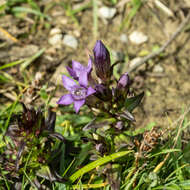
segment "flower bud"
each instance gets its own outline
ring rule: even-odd
[[[124,125],[123,121],[118,121],[115,126],[117,129],[122,130],[124,126]]]
[[[96,74],[102,81],[102,82],[107,83],[105,82],[109,81],[111,73],[111,66],[110,59],[110,55],[107,49],[104,45],[100,40],[98,40],[95,45],[94,50],[93,48],[94,56],[94,62],[95,66]]]
[[[128,88],[130,81],[128,73],[127,72],[123,74],[120,78],[117,84],[117,88]]]
[[[129,89],[130,81],[129,76],[127,72],[123,74],[120,78],[115,89],[115,97],[118,101],[119,98],[122,102],[122,99],[125,99],[129,91]]]

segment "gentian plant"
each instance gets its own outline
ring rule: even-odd
[[[98,113],[104,114],[103,118],[112,118],[112,125],[118,126],[118,123],[123,123],[123,127],[127,125],[131,122],[134,122],[135,120],[132,114],[133,109],[139,104],[143,96],[143,93],[137,96],[131,97],[129,99],[130,89],[130,81],[129,76],[127,72],[121,75],[121,76],[117,81],[113,75],[113,68],[115,64],[111,64],[110,58],[110,54],[108,50],[102,42],[103,41],[98,40],[95,45],[93,52],[93,56],[89,56],[88,66],[82,66],[79,62],[75,61],[72,62],[72,68],[66,67],[72,79],[64,75],[62,77],[63,84],[65,88],[69,91],[69,94],[64,95],[59,99],[58,104],[64,105],[68,105],[74,103],[74,108],[77,114],[80,108],[85,104],[91,109],[95,112],[100,112]],[[96,76],[93,78],[91,74],[94,67],[95,69]]]
[[[64,137],[59,133],[55,132],[56,113],[49,109],[48,112],[47,117],[44,116],[44,113],[40,107],[36,111],[33,107],[27,108],[22,102],[23,111],[16,114],[12,116],[10,123],[4,136],[4,139],[6,143],[6,149],[5,154],[1,155],[2,159],[0,164],[0,168],[2,168],[8,172],[5,175],[6,177],[14,182],[10,189],[15,189],[16,182],[22,181],[23,174],[24,172],[31,173],[35,176],[34,181],[36,184],[38,180],[35,174],[44,166],[51,165],[52,153],[52,149],[55,145],[56,140],[61,144],[66,142]],[[29,166],[26,168],[25,166],[27,162]],[[51,176],[53,176],[52,172],[51,170]]]
[[[102,41],[98,40],[93,49],[93,55],[89,55],[88,66],[84,66],[76,61],[72,61],[72,67],[67,67],[70,77],[63,75],[62,77],[63,85],[69,92],[61,97],[57,103],[62,107],[74,103],[74,109],[77,114],[69,113],[65,118],[72,122],[76,130],[78,130],[77,135],[80,136],[80,143],[86,144],[85,151],[82,148],[82,152],[80,156],[83,156],[83,160],[87,159],[90,155],[90,160],[95,160],[103,156],[115,153],[124,148],[128,150],[134,148],[135,146],[134,140],[130,136],[131,127],[135,121],[132,111],[138,106],[142,99],[144,94],[143,92],[140,94],[131,96],[132,92],[130,86],[131,83],[128,72],[124,72],[118,79],[113,75],[113,70],[116,63],[111,63],[110,54],[108,50],[105,46]],[[108,183],[116,183],[112,187],[112,189],[118,189],[119,183],[118,177]],[[84,104],[90,109],[83,109],[80,113],[79,111]],[[88,143],[95,148],[90,150]],[[83,119],[83,126],[79,121]],[[88,122],[85,123],[86,118],[88,118]],[[62,108],[66,111],[66,107]],[[76,167],[74,165],[71,170]],[[95,72],[92,73],[94,68]]]

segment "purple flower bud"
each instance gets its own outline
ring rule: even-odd
[[[126,97],[129,91],[129,89],[130,81],[129,76],[127,72],[123,74],[120,78],[118,82],[114,92],[114,97],[116,98],[116,102],[117,101],[123,102],[121,101],[124,100]]]
[[[100,40],[98,40],[95,45],[94,50],[93,48],[94,58],[94,62],[97,76],[104,82],[106,82],[110,79],[111,67],[110,59],[110,55],[107,49],[104,45]]]
[[[123,121],[118,121],[115,126],[117,129],[122,130],[124,126],[124,125]]]
[[[127,88],[129,85],[130,81],[128,73],[127,72],[123,74],[120,78],[117,84],[117,88]]]
[[[106,148],[104,144],[102,143],[98,143],[100,144],[96,144],[95,147],[98,152],[102,154],[106,152]]]

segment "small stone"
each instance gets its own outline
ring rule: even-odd
[[[130,61],[129,67],[131,68],[136,66],[136,64],[142,59],[139,57],[137,57],[135,58]]]
[[[190,1],[189,0],[185,0],[186,6],[189,7],[190,7]]]
[[[62,32],[60,28],[53,28],[52,30],[51,28],[50,35],[53,36],[57,34],[61,34]]]
[[[121,34],[120,37],[120,41],[124,43],[128,43],[128,38],[126,34]]]
[[[61,43],[62,38],[62,34],[57,34],[53,35],[53,36],[49,38],[48,43],[53,46],[56,46]]]
[[[163,73],[164,72],[164,68],[160,65],[155,65],[154,69],[153,67],[153,72],[156,73]]]
[[[113,18],[117,10],[115,9],[117,8],[112,8],[104,6],[105,7],[101,7],[99,10],[99,16],[105,19],[109,19]]]
[[[130,41],[133,43],[137,45],[139,45],[146,42],[148,39],[148,37],[144,34],[143,33],[138,31],[135,31],[131,33],[129,37]]]
[[[63,44],[70,47],[74,49],[76,49],[78,45],[78,42],[76,38],[71,35],[68,35],[68,34],[64,36],[63,40]]]

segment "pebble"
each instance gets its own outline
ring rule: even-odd
[[[120,37],[120,41],[124,43],[128,43],[128,38],[126,34],[121,34]]]
[[[65,36],[64,34],[63,43],[63,44],[74,49],[76,49],[78,45],[78,41],[77,40],[74,36],[66,34]]]
[[[58,34],[61,34],[62,32],[60,28],[53,28],[52,30],[51,28],[50,35],[51,36]]]
[[[56,34],[52,36],[51,36],[48,41],[49,44],[53,46],[56,46],[61,43],[62,38],[62,34]]]
[[[157,64],[159,65],[155,65],[153,69],[153,72],[156,73],[163,73],[164,71],[164,69],[161,65]]]
[[[138,31],[135,31],[131,33],[129,37],[130,41],[135,44],[138,45],[139,45],[148,41],[148,37],[144,34],[143,33]]]
[[[116,13],[117,9],[116,11],[116,8],[112,8],[104,6],[100,8],[99,11],[99,16],[105,19],[109,19],[113,18]]]
[[[135,66],[136,66],[136,64],[143,58],[137,57],[135,58],[130,61],[129,67],[131,68]]]

